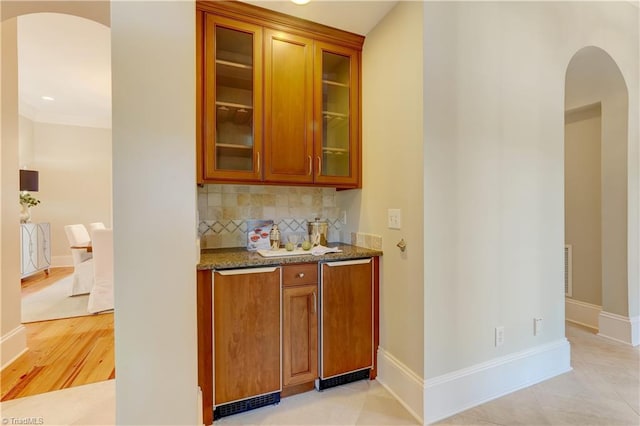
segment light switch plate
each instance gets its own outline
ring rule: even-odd
[[[401,229],[401,210],[399,209],[388,209],[388,228],[391,229]]]

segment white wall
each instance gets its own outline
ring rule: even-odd
[[[21,115],[19,117],[19,133],[18,137],[19,141],[18,143],[19,157],[19,167],[22,169],[32,169],[35,156],[33,136],[34,131],[33,128],[33,121]]]
[[[18,100],[17,81],[17,22],[15,18],[1,21],[0,36],[1,49],[0,62],[1,123],[0,162],[0,182],[2,190],[0,194],[0,257],[1,261],[0,274],[0,365],[4,366],[26,349],[26,329],[21,325],[20,292],[19,203],[18,132],[18,117],[17,104]]]
[[[193,1],[173,2],[111,2],[113,115],[114,236],[115,266],[116,424],[142,424],[196,425],[199,417],[196,346],[196,265],[199,258],[196,247],[195,124],[195,6]]]
[[[348,212],[346,230],[382,235],[384,254],[381,259],[380,339],[379,380],[399,396],[418,417],[422,416],[421,394],[423,370],[423,241],[424,243],[422,184],[423,179],[422,78],[423,74],[421,41],[422,35],[422,2],[400,2],[366,38],[362,55],[363,187],[361,191],[341,191],[337,193],[337,205]],[[400,208],[402,215],[402,230],[387,229],[387,212],[388,208]],[[407,250],[403,253],[395,246],[402,238],[407,242]]]
[[[430,422],[448,413],[432,401],[441,396],[452,412],[567,370],[570,356],[564,338],[563,258],[564,235],[563,174],[564,85],[566,68],[573,54],[586,45],[597,45],[609,52],[619,65],[630,89],[629,109],[630,175],[635,177],[629,186],[631,216],[638,223],[638,117],[638,10],[629,3],[551,2],[470,2],[464,3],[436,2],[425,4],[424,20],[425,84],[425,340],[425,419]],[[629,278],[638,292],[637,224],[630,233],[629,258],[636,275]],[[542,362],[514,370],[499,368],[547,353]],[[505,327],[505,345],[494,347],[494,327]],[[533,336],[533,317],[544,318],[543,334]],[[451,390],[445,386],[462,378],[467,386]]]
[[[103,222],[107,227],[111,227],[111,201],[112,195],[111,156],[111,130],[107,129],[34,122],[21,116],[20,141],[21,155],[23,148],[23,130],[31,129],[31,160],[21,157],[18,163],[39,171],[39,192],[32,194],[42,202],[31,209],[33,222],[47,222],[51,223],[52,245],[52,261],[55,266],[71,264],[69,245],[64,229],[65,225],[79,223]]]
[[[628,148],[627,133],[629,118],[627,107],[627,94],[618,92],[603,99],[602,104],[603,113],[602,122],[603,145],[602,150],[602,242],[603,258],[602,262],[603,298],[603,311],[627,317],[630,316],[629,299],[628,261],[631,265],[640,263],[640,257],[632,258],[628,256],[628,212],[627,197],[638,199],[640,192],[630,193],[627,187],[628,178],[627,173],[628,165],[627,152]],[[637,125],[639,119],[637,114],[635,120]]]
[[[602,233],[601,192],[601,109],[599,103],[585,109],[569,111],[565,115],[565,137],[564,141],[565,155],[564,163],[565,169],[564,193],[565,197],[565,243],[572,245],[572,299],[602,307]]]

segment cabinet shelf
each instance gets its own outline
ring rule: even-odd
[[[322,80],[323,84],[331,85],[332,86],[336,86],[340,87],[349,88],[349,84],[343,83],[337,81],[329,80]]]
[[[335,112],[325,111],[323,111],[323,118],[331,120],[332,119],[348,119],[349,115],[347,114]]]
[[[337,155],[348,154],[349,150],[345,148],[344,148],[343,148],[323,147],[322,149],[324,153],[329,154],[333,154]]]
[[[236,144],[220,143],[216,143],[216,147],[219,148],[231,149],[246,150],[252,150],[253,146],[244,145]]]
[[[216,105],[220,107],[225,107],[239,109],[253,109],[253,106],[249,105],[233,103],[229,102],[220,101],[216,101]]]
[[[247,64],[220,59],[216,59],[215,63],[216,69],[216,82],[221,85],[244,90],[251,91],[253,82],[253,67],[251,64]]]
[[[216,64],[221,65],[242,69],[246,69],[250,70],[254,68],[250,65],[248,65],[240,63],[217,59]]]

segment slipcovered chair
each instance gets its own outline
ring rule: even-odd
[[[93,274],[93,265],[92,254],[86,248],[71,248],[74,270],[71,296],[90,293],[94,279]],[[69,243],[71,247],[78,246],[88,246],[92,243],[88,232],[84,225],[80,224],[63,226]]]
[[[88,313],[96,313],[114,309],[113,250],[113,233],[111,229],[96,229],[91,233],[93,250],[94,274],[94,284],[89,295],[88,304]]]
[[[89,223],[88,226],[88,231],[90,235],[92,235],[94,230],[99,229],[106,229],[104,223],[100,222],[95,222],[93,223]]]

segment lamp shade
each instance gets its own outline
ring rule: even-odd
[[[37,192],[39,187],[39,180],[38,171],[30,170],[20,170],[20,191],[33,191]]]

